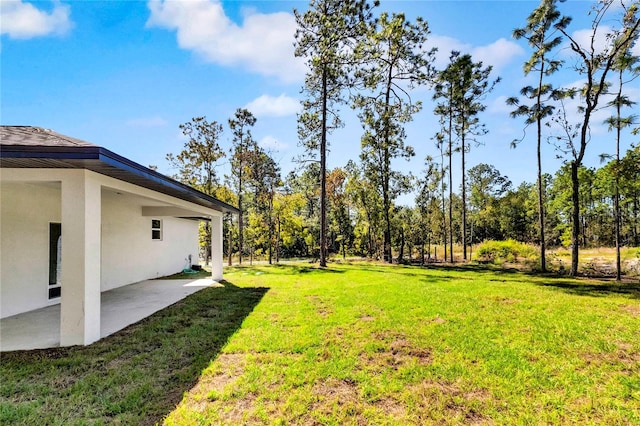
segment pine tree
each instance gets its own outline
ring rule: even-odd
[[[304,102],[304,111],[299,117],[299,136],[308,151],[319,154],[320,171],[320,267],[326,267],[327,253],[327,214],[326,171],[327,135],[334,129],[343,125],[339,116],[338,105],[344,103],[343,90],[350,85],[348,69],[353,62],[352,50],[357,40],[363,33],[365,23],[371,16],[371,5],[363,0],[311,0],[308,10],[303,14],[294,9],[294,13],[298,27],[296,34],[296,57],[306,57],[309,70],[306,76],[303,91],[308,97]]]
[[[544,118],[550,116],[553,112],[554,106],[546,103],[557,98],[562,94],[545,81],[545,78],[556,72],[562,66],[562,61],[550,58],[550,52],[561,44],[562,38],[558,35],[559,29],[569,25],[570,19],[562,17],[556,6],[557,0],[542,0],[540,4],[528,17],[526,26],[513,31],[513,37],[517,39],[525,39],[533,51],[532,55],[524,64],[524,72],[525,76],[533,72],[537,78],[537,86],[527,86],[521,89],[521,97],[534,102],[529,105],[520,104],[520,99],[513,97],[508,99],[506,104],[518,107],[511,113],[512,117],[524,116],[526,126],[536,124],[537,146],[537,169],[538,214],[540,251],[540,268],[542,272],[546,271],[545,211],[544,192],[542,174],[542,157],[541,153],[542,139],[542,124]],[[515,139],[513,146],[520,142]]]

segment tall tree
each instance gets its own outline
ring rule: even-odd
[[[217,162],[225,155],[218,143],[220,137],[223,132],[223,127],[215,121],[208,122],[205,117],[197,117],[179,126],[183,133],[188,139],[182,151],[176,155],[170,153],[165,156],[168,162],[179,171],[174,177],[182,182],[190,185],[209,195],[214,196],[218,180],[216,173]],[[206,260],[210,260],[211,252],[211,232],[209,224],[207,223],[202,236]]]
[[[454,113],[455,99],[454,88],[458,80],[458,75],[456,74],[452,64],[459,55],[458,51],[451,51],[450,64],[445,70],[438,71],[435,80],[433,100],[441,99],[434,109],[434,112],[440,116],[440,123],[442,132],[437,135],[437,142],[442,153],[442,150],[448,158],[449,194],[449,206],[448,210],[449,226],[450,262],[454,263],[453,250],[453,204],[451,201],[453,197],[453,185],[452,166],[454,147],[454,123],[455,117]]]
[[[447,227],[445,194],[447,186],[445,179],[446,174],[450,174],[450,168],[445,166],[445,153],[446,151],[443,134],[439,132],[436,136],[436,144],[440,152],[440,171],[439,175],[440,181],[441,211],[442,222],[441,226],[442,230],[442,240],[444,249],[443,256],[445,262],[447,259]],[[453,249],[452,238],[451,240],[451,253]],[[451,217],[449,217],[449,221],[451,222]]]
[[[607,77],[610,71],[614,70],[621,54],[629,49],[638,35],[640,20],[637,16],[638,10],[637,3],[628,8],[624,8],[624,14],[620,27],[611,29],[603,24],[603,20],[608,19],[614,0],[602,0],[594,7],[592,24],[587,43],[583,44],[567,32],[565,21],[569,18],[564,18],[554,25],[569,41],[570,49],[575,53],[578,59],[575,70],[587,80],[583,85],[570,92],[571,95],[578,95],[581,100],[578,111],[581,117],[576,138],[571,137],[566,140],[571,157],[570,163],[572,184],[572,228],[571,275],[576,276],[578,271],[580,226],[580,184],[578,172],[583,161],[590,138],[590,125],[592,116],[598,106],[602,95],[606,94],[608,86]],[[604,41],[604,47],[600,48],[600,41]],[[608,31],[603,36],[602,31]]]
[[[639,58],[631,53],[631,42],[626,49],[620,52],[613,68],[617,71],[617,91],[613,100],[608,103],[608,106],[615,108],[615,114],[610,117],[606,120],[610,131],[615,129],[616,135],[615,164],[614,175],[614,224],[616,255],[616,280],[621,281],[620,224],[620,179],[619,175],[620,167],[620,146],[622,130],[632,125],[637,117],[633,115],[622,117],[622,107],[631,107],[636,103],[623,93],[623,87],[640,75],[640,68],[638,65]],[[630,19],[631,15],[627,14],[624,19]],[[636,38],[633,42],[637,42],[638,34],[636,34]],[[629,72],[629,76],[624,75]],[[631,6],[637,8],[637,5]]]
[[[231,171],[235,186],[237,196],[239,213],[238,218],[238,241],[239,263],[241,266],[244,244],[244,224],[243,197],[245,189],[247,170],[251,167],[252,157],[256,156],[257,146],[251,135],[251,128],[256,124],[256,119],[251,112],[246,109],[238,108],[235,113],[234,117],[228,120],[228,123],[233,135],[231,153]]]
[[[257,148],[255,152],[249,175],[249,183],[253,190],[253,209],[254,219],[262,225],[261,229],[254,229],[254,246],[260,241],[267,253],[269,265],[272,263],[273,253],[273,248],[275,243],[274,210],[274,200],[276,191],[282,184],[280,174],[280,168],[272,157],[262,149]]]
[[[172,167],[178,169],[177,179],[183,182],[196,187],[203,192],[209,195],[214,195],[213,191],[218,182],[218,178],[216,174],[217,161],[225,155],[218,142],[223,132],[223,127],[215,121],[208,122],[205,117],[197,117],[179,126],[182,132],[188,139],[182,151],[176,155],[170,153],[165,156]]]
[[[523,67],[525,76],[533,72],[537,79],[536,86],[526,86],[521,89],[521,96],[533,103],[528,105],[520,103],[519,99],[515,97],[507,98],[507,104],[518,107],[511,113],[512,117],[521,116],[525,117],[526,126],[536,124],[537,148],[538,221],[539,231],[540,257],[540,268],[542,272],[546,272],[545,208],[543,195],[542,160],[541,148],[542,144],[542,126],[544,118],[550,116],[553,112],[554,106],[547,103],[551,100],[557,99],[560,93],[544,80],[554,73],[561,67],[562,61],[557,60],[550,56],[552,51],[560,45],[562,38],[559,34],[559,29],[565,27],[570,23],[570,19],[562,17],[556,6],[558,0],[542,0],[538,7],[528,16],[526,26],[513,30],[513,37],[517,39],[525,39],[533,51],[532,56],[525,62]],[[519,141],[515,139],[513,146]]]
[[[485,110],[486,106],[482,102],[487,93],[491,92],[500,79],[490,80],[491,66],[483,67],[483,62],[473,62],[472,57],[467,54],[462,55],[458,52],[452,52],[450,63],[445,70],[441,72],[441,79],[447,82],[445,89],[435,93],[437,98],[445,97],[445,104],[450,103],[453,124],[453,128],[460,140],[460,147],[462,167],[462,229],[463,259],[467,260],[467,223],[466,182],[465,175],[466,171],[465,156],[470,147],[469,143],[473,141],[478,142],[475,137],[483,135],[487,133],[484,125],[479,121],[478,114]]]
[[[326,267],[327,249],[327,218],[326,173],[327,134],[333,129],[342,125],[337,106],[344,102],[343,89],[348,86],[349,75],[348,68],[353,62],[352,52],[357,39],[363,32],[365,22],[371,18],[371,5],[363,0],[311,0],[307,11],[303,14],[294,8],[294,13],[297,25],[295,56],[307,58],[308,69],[303,90],[307,97],[304,103],[304,111],[299,117],[299,136],[309,151],[318,151],[320,164],[320,267]]]
[[[436,50],[425,51],[423,47],[429,34],[428,23],[419,17],[414,24],[409,22],[402,13],[390,15],[383,13],[377,20],[371,23],[369,33],[356,48],[356,55],[363,62],[356,74],[363,88],[354,98],[354,107],[360,109],[359,115],[365,132],[362,138],[362,159],[368,176],[378,187],[383,200],[383,213],[385,224],[383,239],[383,255],[385,261],[392,262],[391,228],[391,208],[393,199],[406,189],[406,177],[399,172],[391,170],[391,159],[399,157],[408,158],[414,155],[413,147],[405,144],[406,135],[404,127],[421,108],[421,103],[412,101],[407,89],[427,83],[432,73],[431,63]]]

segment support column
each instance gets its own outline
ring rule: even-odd
[[[83,170],[71,172],[68,178],[63,179],[61,192],[62,244],[62,276],[60,338],[60,346],[87,345],[100,339],[101,298],[100,300],[101,269],[101,185],[93,179],[90,172]]]
[[[211,216],[211,255],[212,277],[213,280],[219,281],[223,279],[223,233],[222,216]]]

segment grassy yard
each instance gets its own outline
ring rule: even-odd
[[[475,267],[445,268],[404,267],[362,263],[353,265],[333,264],[325,271],[306,264],[233,268],[226,270],[226,287],[203,290],[183,301],[90,347],[8,353],[0,357],[0,424],[151,424],[164,419],[168,425],[206,424],[640,424],[640,284],[562,279]]]

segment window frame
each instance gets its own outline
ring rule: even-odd
[[[151,237],[152,241],[162,241],[163,239],[163,224],[161,219],[152,219],[151,222]]]

